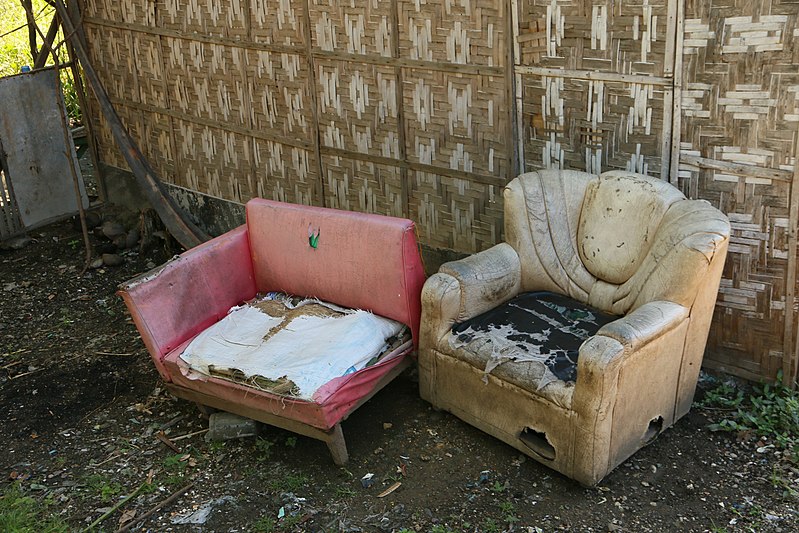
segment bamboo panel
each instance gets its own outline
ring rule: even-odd
[[[414,69],[403,69],[403,104],[405,112],[408,155],[410,161],[456,170],[509,178],[508,151],[513,148],[505,137],[509,118],[506,88],[503,77],[452,74]]]
[[[85,8],[85,14],[92,17],[96,17],[111,20],[121,20],[122,18],[120,6],[120,2],[113,0],[84,0]]]
[[[154,26],[157,21],[156,16],[157,0],[104,0],[108,4],[115,4],[119,10],[120,18],[123,22],[134,24],[141,24],[147,26]]]
[[[304,44],[305,38],[304,16],[306,2],[302,0],[250,0],[250,11],[251,37],[253,41],[258,43],[300,46]]]
[[[437,1],[399,0],[400,57],[411,59],[447,63],[481,65],[502,67],[506,64],[507,45],[505,9],[503,0],[449,0]]]
[[[402,171],[397,167],[327,155],[322,157],[322,165],[326,191],[325,203],[327,207],[368,213],[383,214],[399,217],[406,217],[403,200]]]
[[[113,137],[113,134],[108,123],[100,112],[96,102],[92,106],[92,118],[95,129],[96,140],[98,153],[102,162],[111,166],[124,169],[128,168],[126,163]]]
[[[162,40],[171,106],[201,118],[206,118],[223,124],[227,123],[247,127],[251,125],[250,97],[246,80],[248,57],[247,51],[242,48],[167,37]]]
[[[503,232],[503,219],[502,186],[475,183],[467,179],[437,175],[425,172],[411,171],[409,175],[411,183],[409,206],[411,218],[417,222],[418,230],[421,241],[430,246],[468,253],[472,253],[489,248],[502,240]]]
[[[320,59],[316,61],[316,74],[319,114],[320,142],[322,146],[340,149],[358,153],[376,155],[389,158],[400,159],[400,142],[397,101],[397,80],[394,68],[372,65]]]
[[[176,180],[181,186],[215,197],[238,202],[242,202],[254,196],[255,187],[253,171],[253,147],[252,140],[245,136],[219,128],[215,128],[182,120],[175,120],[174,125],[175,140],[179,164]]]
[[[315,48],[324,51],[338,51],[354,54],[374,54],[386,57],[392,57],[391,32],[392,4],[391,0],[371,0],[367,2],[341,2],[337,0],[316,0],[310,3],[310,17],[313,22],[312,35],[312,43]]]
[[[314,189],[318,180],[318,165],[313,151],[285,145],[280,143],[255,139],[253,152],[255,173],[255,188],[253,196],[286,202],[310,205],[320,205],[321,202],[314,202]]]
[[[669,57],[669,42],[667,37],[669,24],[669,0],[624,0],[613,2],[602,0],[519,0],[518,32],[519,56],[516,60],[519,64],[545,67],[660,76],[664,76],[673,62],[673,57]]]
[[[134,40],[133,33],[127,30],[111,28],[101,28],[87,24],[86,28],[87,40],[91,43],[89,52],[95,67],[108,93],[112,97],[127,101],[138,102],[140,98],[137,71],[137,61],[134,55]]]
[[[312,88],[309,79],[306,59],[299,54],[279,53],[249,50],[247,70],[248,92],[250,99],[251,124],[254,129],[279,133],[283,136],[307,141],[314,135],[313,102],[310,92]]]
[[[790,240],[796,224],[788,201],[792,194],[794,168],[797,164],[796,140],[799,135],[799,48],[797,44],[799,3],[770,0],[754,3],[739,0],[687,1],[686,8],[682,105],[685,111],[682,121],[679,185],[689,195],[706,199],[730,216],[733,234],[708,347],[708,363],[753,376],[773,377],[779,369],[789,370],[796,354],[790,331],[796,331],[796,279],[796,253]]]
[[[661,172],[663,131],[671,125],[664,123],[664,88],[660,86],[616,81],[587,80],[554,76],[527,75],[522,77],[522,126],[526,170],[546,168],[578,169],[597,174],[612,169],[622,169],[658,176]]]
[[[132,33],[133,50],[137,61],[137,83],[139,94],[138,102],[148,105],[156,106],[163,109],[168,108],[167,86],[162,55],[161,42],[159,37],[137,32]]]
[[[177,153],[175,147],[173,134],[172,119],[168,116],[162,114],[148,112],[144,113],[137,111],[142,116],[144,128],[141,148],[146,151],[147,158],[160,178],[169,183],[176,184],[177,172]]]
[[[248,33],[248,19],[247,0],[157,0],[157,8],[158,26],[169,29],[177,30],[188,34],[192,33],[231,38],[246,38]]]

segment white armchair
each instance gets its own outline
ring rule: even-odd
[[[505,187],[505,242],[459,261],[447,263],[426,282],[423,292],[419,363],[421,396],[438,408],[443,409],[585,485],[592,485],[690,410],[729,240],[728,218],[705,202],[688,200],[667,182],[627,172],[610,172],[597,176],[582,172],[553,170],[523,174]]]

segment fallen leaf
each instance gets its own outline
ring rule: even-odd
[[[135,518],[136,514],[136,510],[130,509],[125,511],[124,511],[120,518],[118,523],[119,527],[121,527]]]
[[[396,482],[382,492],[376,497],[381,498],[382,498],[392,493],[393,492],[403,484],[400,482]]]

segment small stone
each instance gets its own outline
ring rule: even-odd
[[[126,234],[122,234],[113,238],[112,241],[115,247],[120,250],[123,250],[127,248],[127,238]]]
[[[117,222],[109,220],[102,224],[101,229],[103,235],[110,240],[114,240],[118,236],[126,234],[125,228]]]
[[[150,261],[148,261],[145,266],[148,270],[154,269],[156,266],[156,264],[154,262]]]
[[[24,248],[30,244],[34,240],[27,236],[20,236],[10,239],[9,239],[0,243],[0,248],[7,250],[19,250]]]
[[[102,257],[94,259],[89,265],[89,268],[93,269],[97,269],[103,266],[104,262]]]
[[[101,224],[101,218],[96,212],[90,211],[85,212],[85,219],[86,225],[88,229],[93,229]]]
[[[386,430],[391,429],[393,426],[393,424],[391,423],[383,423],[383,429]]]
[[[124,260],[122,257],[116,254],[102,254],[102,263],[108,266],[118,266],[123,264]]]
[[[133,228],[127,233],[126,238],[126,249],[130,249],[135,247],[138,242],[140,238],[140,234],[137,228]]]

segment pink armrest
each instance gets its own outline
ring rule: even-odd
[[[159,372],[166,381],[172,380],[163,363],[164,356],[174,348],[224,317],[231,307],[255,296],[256,291],[246,225],[242,226],[186,252],[163,266],[128,282],[120,286],[118,293],[124,300]]]

